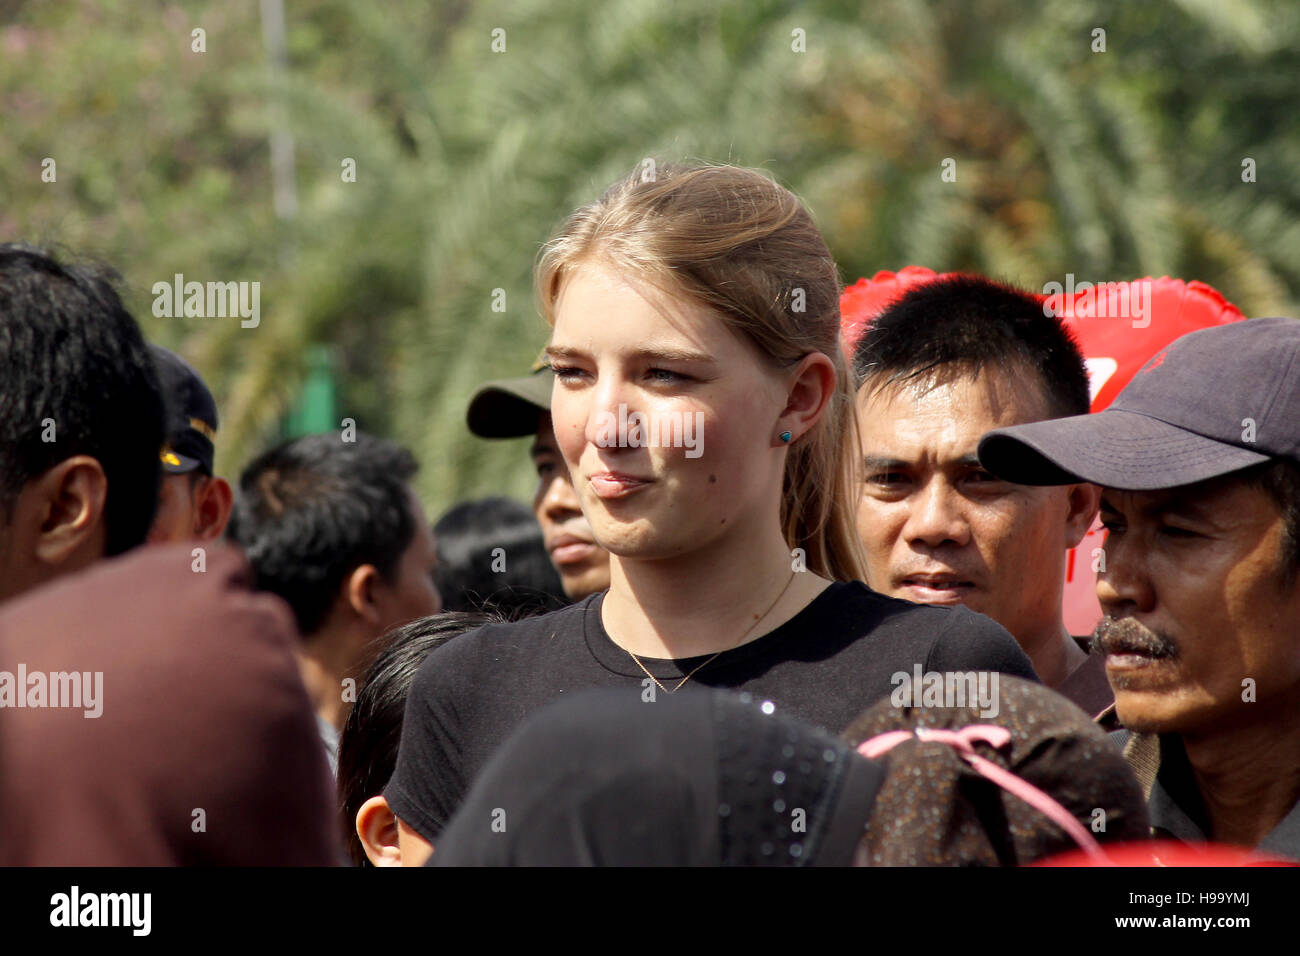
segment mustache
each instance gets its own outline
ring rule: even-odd
[[[1174,658],[1178,656],[1177,646],[1171,638],[1148,628],[1133,618],[1112,618],[1106,617],[1098,624],[1092,636],[1092,647],[1108,654],[1134,653],[1154,658]]]

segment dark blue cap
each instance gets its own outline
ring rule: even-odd
[[[218,421],[214,398],[198,373],[174,352],[154,344],[149,345],[161,385],[166,413],[166,443],[161,453],[164,473],[182,474],[201,468],[209,475],[213,474],[214,444]]]
[[[1196,331],[1176,339],[1147,362],[1106,411],[998,429],[985,434],[977,449],[981,464],[996,476],[1022,485],[1051,485],[1090,482],[1112,489],[1135,491],[1170,488],[1200,482],[1281,457],[1300,462],[1300,321],[1287,318],[1257,318]]]

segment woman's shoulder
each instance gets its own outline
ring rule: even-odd
[[[553,652],[557,643],[563,643],[575,638],[581,641],[586,613],[601,596],[598,592],[578,602],[547,613],[488,623],[448,641],[431,654],[428,659],[438,661],[433,667],[469,666],[477,662],[487,662],[500,666],[503,659]]]
[[[886,627],[894,638],[910,634],[931,643],[951,634],[979,637],[991,636],[1000,641],[1006,633],[996,622],[961,605],[943,606],[920,604],[882,594],[861,581],[835,581],[826,592],[834,612],[852,619],[868,630],[878,627]]]

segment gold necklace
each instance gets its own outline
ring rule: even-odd
[[[733,649],[741,644],[749,634],[772,610],[788,590],[793,581],[796,572],[792,571],[790,578],[780,593],[764,613],[757,619],[751,625],[736,643],[730,647],[715,653],[706,660],[694,668],[670,691],[647,669],[638,656],[629,649],[624,648],[643,671],[660,689],[669,694],[674,694],[696,673],[727,650]]]

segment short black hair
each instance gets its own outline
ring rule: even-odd
[[[411,452],[394,443],[363,433],[330,432],[293,439],[262,454],[244,469],[226,535],[244,549],[253,567],[257,587],[280,596],[292,607],[301,635],[310,636],[321,626],[346,576],[362,564],[373,564],[384,580],[393,580],[401,556],[410,545],[416,525],[409,498],[409,482],[419,468]]]
[[[396,766],[406,701],[415,675],[427,655],[453,637],[501,619],[489,614],[470,612],[446,612],[416,620],[390,631],[380,639],[381,648],[365,672],[340,737],[338,751],[337,790],[345,843],[352,861],[359,866],[370,865],[355,830],[356,813],[367,799],[381,794]]]
[[[1022,376],[1026,368],[1036,371],[1053,418],[1087,414],[1090,409],[1089,377],[1081,350],[1060,319],[1045,312],[1042,302],[1030,293],[977,275],[957,275],[936,280],[911,290],[885,309],[862,336],[855,350],[853,368],[859,387],[869,382],[876,388],[933,374],[944,375],[946,367],[978,373],[991,364],[1013,377]]]
[[[512,617],[555,610],[568,604],[559,575],[545,550],[542,531],[533,512],[521,503],[502,497],[494,497],[460,503],[444,514],[433,526],[439,562],[435,580],[446,610],[494,610]],[[504,571],[492,570],[499,560],[504,560]]]
[[[1235,474],[1249,486],[1262,489],[1272,498],[1283,520],[1282,539],[1280,543],[1281,557],[1281,570],[1283,585],[1288,588],[1294,585],[1300,573],[1300,462],[1287,458],[1275,458],[1269,461],[1245,469]]]
[[[164,440],[164,405],[154,365],[137,323],[126,310],[113,285],[121,278],[102,264],[61,262],[52,251],[24,244],[0,243],[0,506],[5,524],[11,519],[16,498],[22,487],[68,457],[83,454],[98,460],[106,476],[108,489],[105,505],[106,557],[119,554],[144,542],[155,516],[161,481],[160,453]]]

